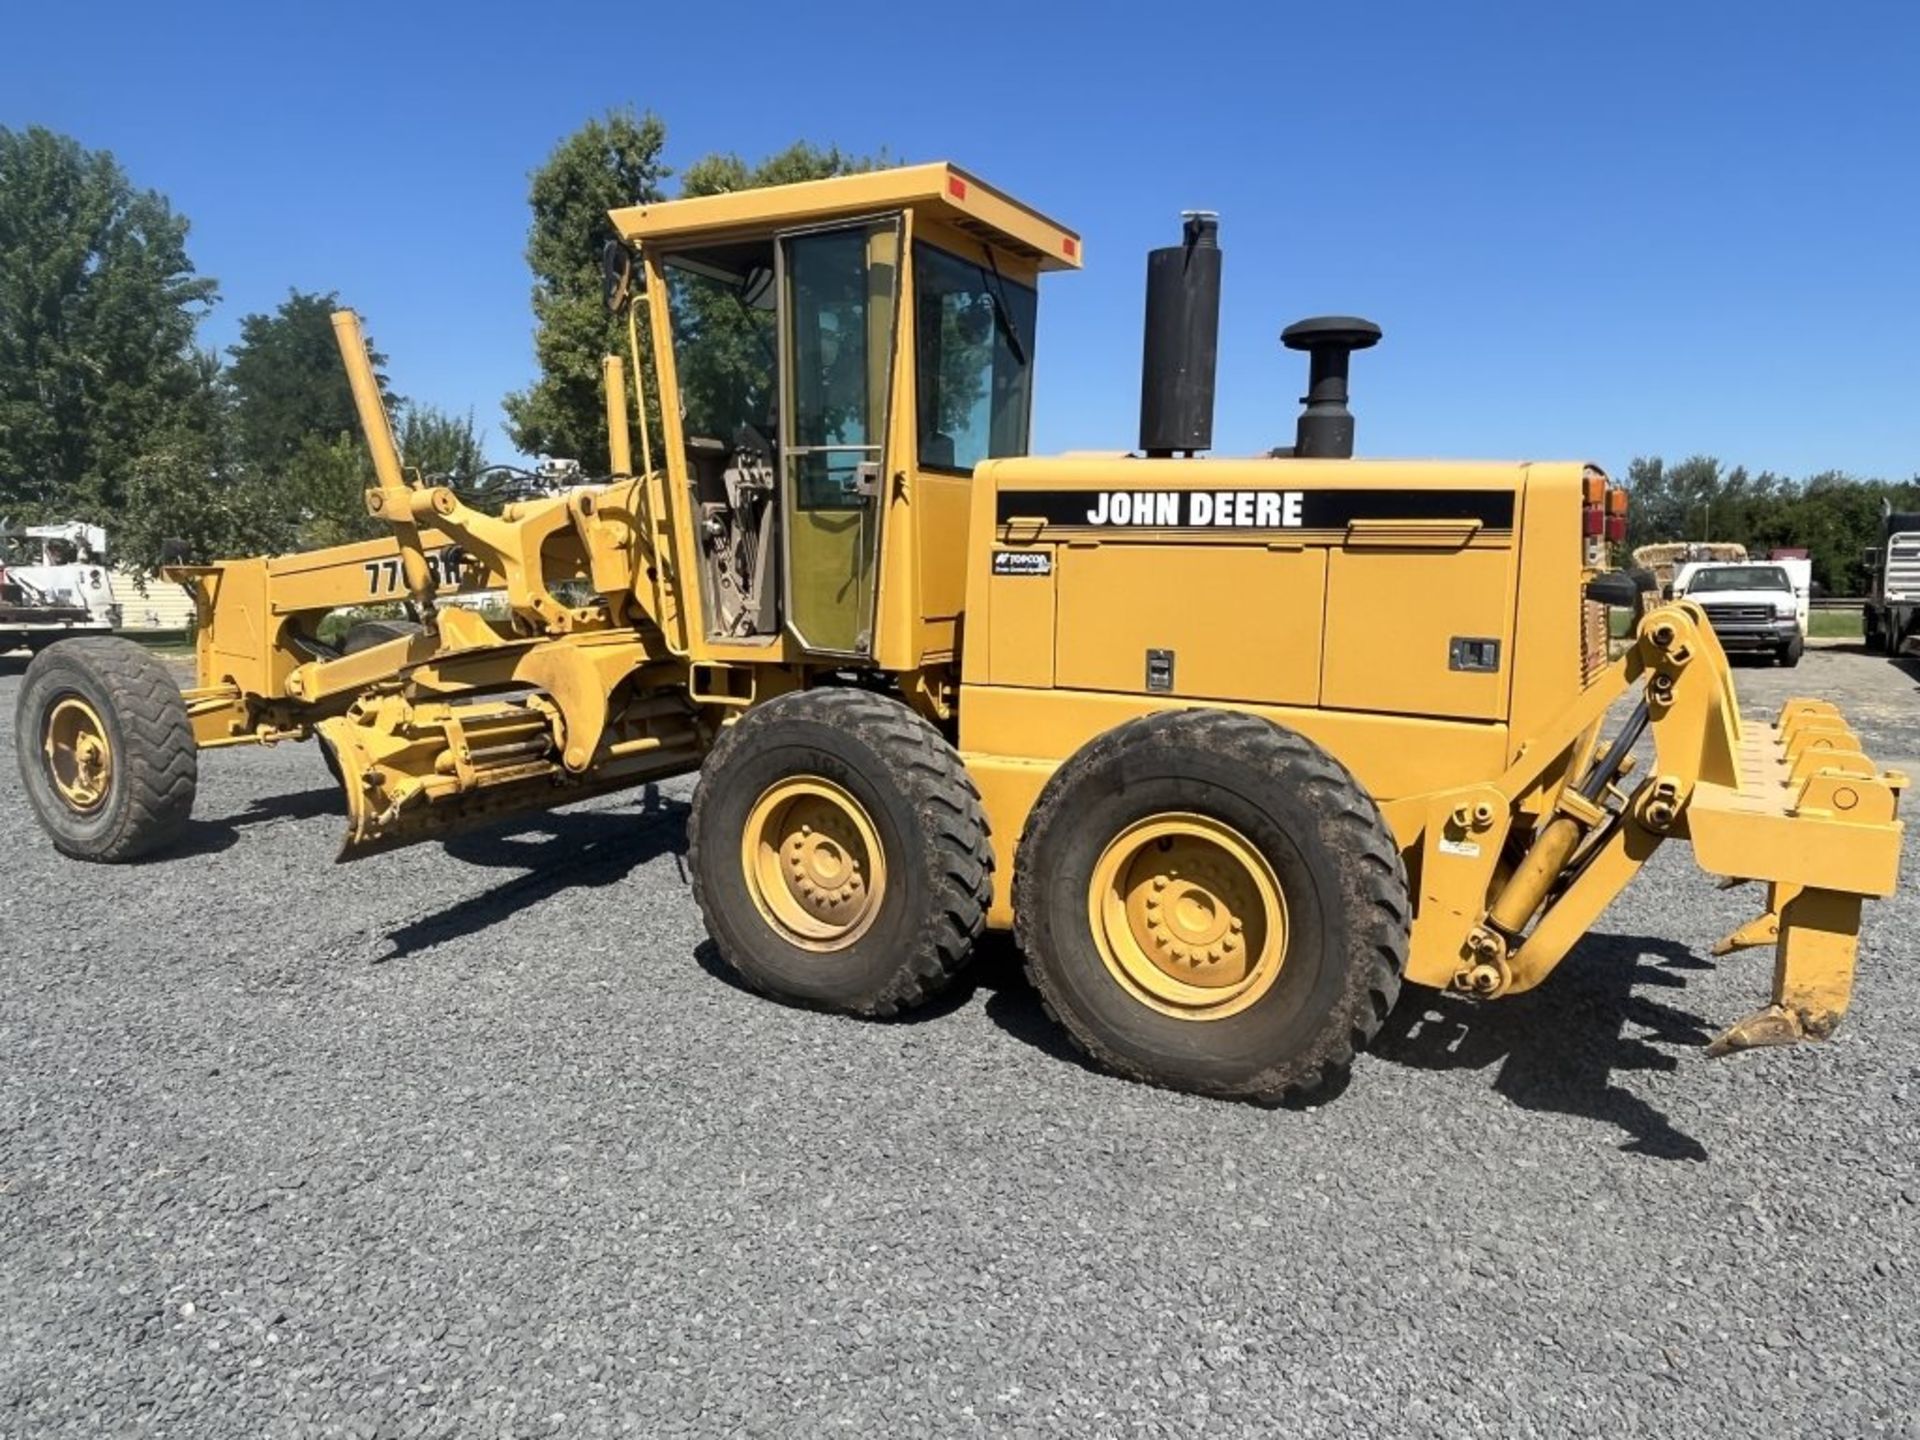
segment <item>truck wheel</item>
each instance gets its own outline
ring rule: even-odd
[[[1269,1103],[1312,1093],[1340,1074],[1380,1027],[1397,997],[1407,957],[1411,912],[1402,859],[1372,797],[1335,759],[1306,739],[1251,715],[1194,710],[1156,714],[1125,724],[1088,744],[1051,778],[1031,813],[1017,853],[1013,892],[1017,935],[1043,1004],[1095,1062],[1128,1078],[1207,1095]]]
[[[16,711],[16,748],[24,787],[33,810],[59,850],[77,859],[107,862],[126,861],[155,850],[174,838],[189,818],[197,786],[197,749],[182,693],[164,664],[137,644],[119,638],[97,637],[65,640],[36,655],[26,672]]]
[[[1804,651],[1804,640],[1797,635],[1778,651],[1779,663],[1788,668],[1798,667]]]
[[[945,986],[964,964],[984,923],[993,864],[980,799],[956,752],[927,722],[897,700],[864,691],[829,689],[787,694],[752,709],[724,732],[702,766],[689,821],[689,866],[695,900],[721,957],[753,988],[789,1002],[874,1017],[891,1015],[918,1004]]]

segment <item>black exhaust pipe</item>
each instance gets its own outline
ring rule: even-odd
[[[1296,443],[1290,454],[1304,458],[1351,458],[1354,452],[1355,420],[1347,405],[1350,353],[1376,345],[1384,334],[1379,326],[1358,317],[1330,316],[1305,319],[1287,327],[1280,336],[1286,348],[1310,352],[1309,392],[1301,399],[1306,408],[1297,420]]]
[[[1210,448],[1214,405],[1222,255],[1217,238],[1218,218],[1212,211],[1183,212],[1183,243],[1149,251],[1140,414],[1140,449],[1148,456],[1166,457],[1182,451],[1190,455]]]

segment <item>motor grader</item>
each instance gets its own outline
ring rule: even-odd
[[[1209,458],[1221,255],[1215,217],[1197,211],[1149,263],[1138,451],[1028,458],[1037,281],[1083,261],[1080,237],[956,167],[935,164],[614,210],[606,287],[628,344],[604,362],[612,477],[493,512],[401,464],[355,316],[334,317],[378,482],[366,502],[389,533],[361,544],[173,569],[198,598],[197,682],[182,694],[157,661],[121,641],[67,641],[32,662],[19,700],[18,749],[28,797],[56,846],[79,859],[116,862],[163,851],[192,806],[198,750],[317,739],[345,791],[348,860],[472,823],[697,770],[688,849],[694,895],[719,954],[757,990],[802,1005],[887,1017],[954,980],[985,927],[1013,928],[1045,1007],[1097,1063],[1126,1077],[1267,1103],[1318,1088],[1376,1033],[1406,980],[1493,1001],[1542,983],[1664,839],[1684,838],[1707,873],[1764,884],[1761,914],[1715,947],[1773,946],[1771,1002],[1723,1033],[1720,1050],[1827,1035],[1847,1008],[1862,901],[1896,887],[1903,777],[1875,767],[1832,704],[1796,699],[1771,724],[1742,719],[1727,660],[1695,605],[1644,605],[1624,654],[1609,655],[1608,610],[1646,597],[1605,559],[1623,532],[1626,496],[1594,465],[1354,459],[1349,364],[1381,331],[1350,316],[1301,321],[1282,340],[1311,358],[1294,444],[1254,459]],[[321,624],[336,609],[383,601],[411,616],[331,644]],[[485,590],[505,597],[499,616],[449,601]]]

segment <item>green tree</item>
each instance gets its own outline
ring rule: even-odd
[[[19,132],[0,126],[0,512],[72,512],[116,526],[125,513],[135,459],[159,445],[175,443],[202,397],[192,342],[198,320],[215,297],[215,282],[196,275],[186,251],[187,223],[158,192],[137,189],[112,156],[37,126]]]
[[[371,462],[361,437],[345,431],[330,438],[316,433],[302,437],[277,486],[283,507],[291,500],[297,506],[295,523],[298,548],[309,549],[341,544],[391,533],[389,525],[368,513],[364,493],[376,484]]]
[[[471,482],[484,466],[484,434],[476,430],[472,411],[457,416],[422,403],[406,407],[400,422],[396,441],[404,466],[418,471],[424,476]]]
[[[577,458],[589,473],[606,473],[610,467],[601,384],[601,357],[626,345],[622,331],[607,314],[601,299],[600,255],[612,232],[606,215],[609,209],[664,199],[661,183],[670,173],[661,158],[666,132],[658,117],[620,110],[590,121],[561,142],[533,177],[529,197],[533,217],[525,256],[534,276],[535,355],[540,376],[530,388],[505,398],[508,438],[523,452]]]
[[[315,432],[303,436],[276,483],[281,509],[290,509],[299,548],[318,548],[389,534],[390,526],[367,511],[364,493],[377,484],[368,450],[357,428],[330,436]],[[483,468],[482,437],[476,432],[471,415],[455,416],[428,405],[406,404],[395,419],[395,440],[403,467],[427,477],[469,481]]]
[[[1636,457],[1629,467],[1630,545],[1707,539],[1740,543],[1758,555],[1789,548],[1807,551],[1815,581],[1833,594],[1860,594],[1865,582],[1860,553],[1877,542],[1882,505],[1920,509],[1920,477],[1903,484],[1854,477],[1838,471],[1821,472],[1798,482],[1766,469],[1753,476],[1742,466],[1726,471],[1714,457],[1696,456],[1670,466],[1657,457]]]
[[[366,513],[364,491],[375,483],[331,317],[343,305],[337,293],[294,291],[269,314],[251,314],[241,319],[239,340],[230,350],[224,385],[230,402],[228,462],[232,474],[243,478],[291,525],[295,542],[303,547],[342,543],[381,534],[385,528]],[[412,412],[404,399],[393,392],[385,372],[387,358],[368,342],[368,353],[387,411],[399,433]]]
[[[884,151],[873,157],[852,156],[833,145],[822,149],[802,140],[754,165],[731,152],[713,152],[692,163],[682,172],[681,197],[693,197],[865,172],[890,163]]]
[[[176,421],[154,436],[130,468],[126,506],[111,535],[115,559],[148,570],[173,560],[198,562],[286,549],[294,539],[293,521],[284,503],[263,480],[231,465],[227,438],[228,420],[221,368],[217,354],[202,351],[192,358],[194,386]]]
[[[624,326],[606,315],[602,301],[600,255],[611,233],[606,210],[664,199],[663,183],[672,173],[661,159],[667,132],[658,117],[617,111],[591,121],[561,143],[533,178],[530,199],[533,215],[526,255],[534,275],[535,349],[540,378],[528,389],[506,398],[507,436],[521,451],[577,458],[590,475],[610,470],[601,382],[603,355],[628,351]],[[870,169],[885,159],[850,156],[836,147],[821,148],[802,141],[753,164],[732,153],[709,154],[685,168],[679,193],[685,197],[800,181]],[[765,342],[757,333],[765,318],[747,313],[715,292],[697,322],[729,333],[732,343],[715,346],[716,358],[730,353],[745,368]],[[682,376],[691,387],[706,383],[721,389],[745,382],[740,375]],[[657,397],[648,339],[642,326],[642,358],[649,397]],[[650,419],[657,416],[657,400],[650,400]]]
[[[358,430],[357,414],[330,315],[343,307],[336,292],[312,293],[295,290],[270,314],[249,314],[240,321],[238,342],[230,349],[226,381],[231,398],[233,455],[237,462],[266,475],[283,474],[312,437],[327,443]],[[390,412],[400,405],[384,374],[386,357],[369,347],[369,354]]]

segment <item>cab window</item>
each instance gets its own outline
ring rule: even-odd
[[[776,338],[773,246],[764,241],[669,256],[664,267],[685,434],[733,444],[744,427],[770,439],[776,432]]]
[[[993,266],[970,261],[922,242],[915,242],[913,255],[916,308],[918,463],[924,469],[967,472],[984,459],[1028,453],[1031,376],[1037,297],[1035,289],[999,274]]]

